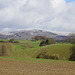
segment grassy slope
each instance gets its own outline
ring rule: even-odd
[[[28,58],[32,57],[36,57],[40,52],[47,51],[48,54],[59,54],[61,60],[62,59],[68,59],[70,55],[70,47],[73,45],[69,44],[57,44],[46,46],[40,47],[42,48],[39,47],[40,41],[34,41],[20,40],[16,40],[20,42],[21,43],[17,43],[13,44],[15,50],[13,52],[12,51],[10,55],[13,57],[24,57]],[[32,46],[32,48],[25,48],[25,47],[29,42]],[[1,44],[1,43],[0,42],[0,44]]]
[[[31,56],[35,51],[39,49],[39,43],[41,42],[37,41],[38,42],[33,41],[21,40],[17,40],[21,43],[15,44],[14,43],[14,47],[15,51],[11,53],[11,56],[22,57],[28,57],[26,58],[30,57],[31,57]],[[33,46],[30,48],[25,48],[25,47],[28,43],[28,42]]]
[[[60,59],[68,59],[70,55],[70,47],[73,45],[69,44],[54,44],[56,45],[52,45],[44,47],[38,50],[33,56],[34,57],[35,57],[40,53],[46,51],[47,51],[47,53],[52,55],[53,54],[59,54]]]

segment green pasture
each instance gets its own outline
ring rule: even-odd
[[[49,62],[47,63],[54,62],[75,62],[73,61],[62,60],[58,60],[48,59],[41,59],[33,58],[29,58],[17,57],[2,57],[1,55],[0,60],[1,62],[3,59],[6,60],[4,59],[8,60],[12,60],[17,61],[15,60],[19,61],[30,62],[44,63],[46,63]]]
[[[12,43],[13,45],[13,49],[15,49],[11,52],[9,57],[17,57],[30,58],[36,58],[37,55],[42,52],[46,51],[47,53],[47,54],[51,55],[54,54],[58,54],[60,59],[61,60],[65,59],[63,60],[68,60],[68,59],[70,56],[70,46],[71,48],[72,44],[66,44],[68,43],[60,44],[54,44],[46,46],[42,46],[42,47],[39,46],[40,42],[41,41],[36,41],[22,40],[17,40],[15,40],[20,42],[18,43]],[[4,44],[6,43],[0,43],[0,45]],[[8,41],[6,40],[5,40],[3,41]]]
[[[71,44],[53,44],[55,45],[50,45],[43,48],[41,48],[32,56],[35,57],[40,53],[42,53],[46,51],[48,55],[58,54],[60,59],[63,60],[61,59],[67,60],[68,60],[68,59],[70,56],[70,47],[73,45]]]
[[[40,42],[38,40],[37,42],[33,41],[21,40],[18,41],[21,43],[15,43],[13,44],[14,48],[14,50],[11,54],[11,56],[22,57],[26,57],[27,58],[31,57],[34,52],[40,48],[39,46]],[[30,45],[31,47],[26,48],[27,45]]]

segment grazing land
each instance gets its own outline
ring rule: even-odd
[[[53,44],[55,45],[51,45],[40,48],[33,56],[34,57],[38,56],[37,55],[46,51],[49,56],[51,53],[51,55],[54,54],[58,54],[60,59],[68,60],[70,56],[70,47],[73,45],[71,44]]]

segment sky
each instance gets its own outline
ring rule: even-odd
[[[15,30],[30,29],[39,29],[51,31],[63,34],[67,34],[71,32],[71,33],[75,33],[75,0],[0,0],[0,31],[10,31]]]
[[[66,0],[66,2],[71,2],[75,1],[75,0]]]

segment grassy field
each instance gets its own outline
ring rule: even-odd
[[[71,48],[72,44],[56,44],[45,46],[40,47],[40,45],[39,47],[40,41],[35,41],[21,40],[16,40],[20,42],[18,43],[13,43],[13,49],[14,49],[10,54],[11,57],[15,57],[13,56],[18,57],[22,57],[29,58],[33,57],[34,58],[40,53],[46,51],[48,55],[49,54],[50,55],[54,54],[58,54],[60,58],[60,59],[64,59],[68,60],[68,59],[70,56],[70,46]],[[0,43],[0,45],[2,44],[4,43]],[[7,40],[6,39],[6,41],[7,41]]]
[[[58,54],[60,58],[60,59],[64,59],[68,60],[68,59],[70,56],[70,46],[71,48],[72,44],[56,44],[45,46],[40,47],[40,45],[39,47],[40,41],[34,41],[20,40],[16,40],[20,42],[18,43],[13,43],[13,47],[14,49],[10,54],[11,57],[15,57],[13,56],[18,57],[22,57],[29,58],[33,57],[34,58],[40,53],[46,51],[48,55],[49,54],[51,55],[54,54]],[[1,44],[0,43],[0,45],[1,45]]]
[[[34,52],[40,48],[39,46],[40,42],[41,41],[35,41],[21,40],[16,40],[20,42],[18,43],[12,43],[13,49],[13,50],[10,54],[11,57],[15,57],[13,56],[18,57],[23,57],[27,58],[31,57],[31,56]],[[0,43],[0,45],[5,44],[7,43]],[[3,41],[7,41],[9,40],[5,40]]]
[[[22,40],[22,41],[19,40],[20,43],[16,44],[13,44],[15,51],[14,50],[11,54],[11,56],[22,57],[28,58],[31,57],[31,56],[34,52],[40,48],[39,45],[40,42],[38,40],[37,42],[31,41]],[[28,46],[30,47],[27,47]]]
[[[40,47],[39,48],[40,41],[31,41],[23,40],[19,40],[18,39],[19,43],[13,43],[12,46],[13,44],[13,49],[14,49],[10,54],[10,56],[6,57],[0,57],[0,75],[75,75],[75,62],[69,61],[68,60],[68,59],[70,55],[70,46],[71,48],[72,44],[56,44]],[[45,59],[38,59],[34,58],[41,52],[44,52],[42,51],[47,51],[47,53],[52,54],[59,54],[61,60],[57,60]],[[0,43],[1,46],[4,43]],[[66,59],[64,60],[61,59]]]
[[[60,59],[68,60],[68,59],[70,56],[70,46],[71,48],[72,44],[55,44],[53,45],[45,46],[41,48],[36,52],[33,54],[33,57],[36,57],[37,55],[46,51],[48,55],[57,54],[58,54]]]

